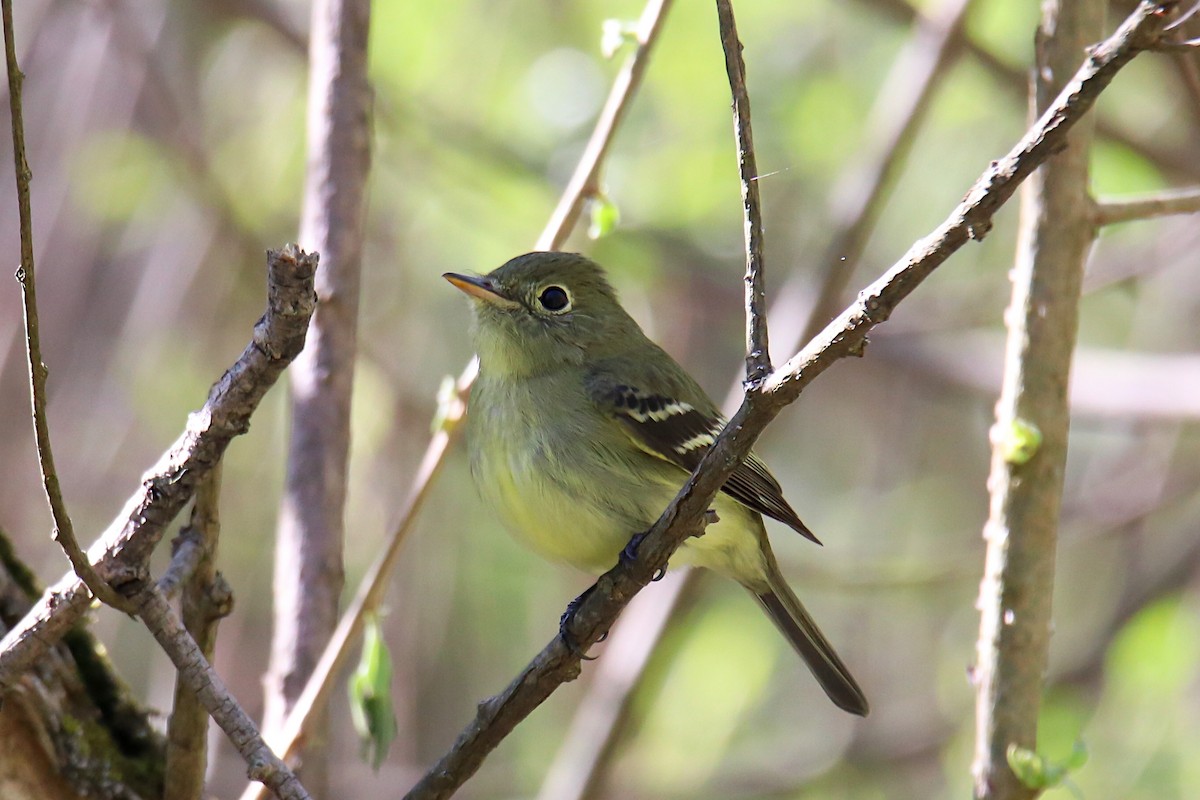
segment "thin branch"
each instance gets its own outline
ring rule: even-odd
[[[388,587],[388,581],[406,535],[427,495],[427,489],[444,464],[444,456],[452,439],[452,430],[457,429],[464,413],[464,404],[456,397],[453,408],[446,414],[443,426],[434,436],[421,462],[401,515],[401,522],[383,552],[371,566],[360,585],[356,594],[316,665],[302,693],[298,696],[280,729],[267,732],[269,745],[286,761],[294,758],[316,712],[325,707],[334,685],[334,677],[344,662],[352,645],[361,633],[366,614],[378,608]],[[251,785],[242,796],[246,799],[262,796],[259,788]]]
[[[1122,200],[1112,199],[1102,199],[1096,202],[1092,222],[1098,227],[1119,223],[1148,219],[1161,216],[1200,213],[1200,187],[1166,190],[1128,198]]]
[[[27,358],[36,449],[43,485],[54,523],[53,537],[68,558],[75,572],[93,595],[104,603],[130,614],[133,609],[95,571],[79,544],[63,498],[54,462],[47,416],[46,367],[42,360],[37,303],[30,195],[31,172],[26,157],[22,108],[22,77],[16,57],[11,0],[2,0],[4,42],[7,68],[20,232],[21,265],[15,274],[22,287],[22,295]]]
[[[1099,45],[1057,99],[1010,152],[987,169],[944,223],[915,245],[816,338],[759,387],[748,392],[741,407],[705,455],[699,466],[640,544],[638,560],[619,564],[598,579],[595,589],[575,611],[569,633],[584,651],[601,638],[633,595],[646,585],[684,539],[699,532],[710,502],[768,423],[822,372],[842,358],[862,353],[867,334],[928,276],[964,244],[987,234],[994,214],[1037,166],[1063,147],[1067,132],[1090,108],[1103,89],[1132,58],[1155,44],[1173,2],[1142,3],[1111,38]],[[579,676],[581,659],[556,636],[501,693],[484,701],[451,748],[406,795],[407,800],[431,800],[448,797],[477,770],[491,750],[562,683]]]
[[[218,623],[233,610],[233,592],[215,566],[220,527],[218,503],[222,470],[219,464],[198,485],[188,528],[179,535],[196,544],[194,549],[199,555],[185,585],[181,604],[183,624],[206,660],[211,662],[216,642]],[[172,710],[168,723],[164,800],[202,800],[207,766],[207,749],[208,715],[195,690],[181,675],[177,674]]]
[[[293,757],[317,711],[325,706],[334,676],[345,660],[351,647],[361,632],[365,614],[379,607],[396,559],[453,441],[461,430],[460,423],[471,386],[478,372],[478,359],[473,357],[457,379],[452,399],[448,397],[439,412],[441,424],[426,449],[404,505],[382,552],[371,566],[307,682],[282,724],[267,736],[273,747],[284,759]],[[619,126],[643,78],[649,56],[660,35],[672,0],[650,0],[642,13],[636,33],[638,44],[618,75],[575,172],[534,248],[539,250],[556,249],[564,243],[579,218]],[[252,785],[241,796],[245,800],[262,796],[260,787]]]
[[[823,346],[837,350],[837,357],[860,354],[861,337],[847,335],[865,324],[873,325],[886,320],[895,304],[908,295],[927,275],[967,241],[984,237],[990,229],[993,214],[1037,167],[1065,146],[1067,132],[1090,108],[1119,71],[1139,53],[1152,49],[1170,12],[1179,1],[1149,2],[1143,0],[1111,37],[1091,49],[1091,54],[1045,111],[1007,155],[991,163],[950,216],[928,236],[913,245],[903,259],[861,293],[855,303],[832,322],[768,381],[765,391],[794,390],[787,387],[819,366],[821,372],[831,362]]]
[[[586,201],[600,190],[599,175],[610,146],[641,81],[673,0],[650,0],[644,8],[634,34],[638,44],[614,80],[611,90],[577,166],[546,226],[536,243],[534,250],[559,250],[576,226]]]
[[[766,307],[761,206],[758,182],[759,177],[753,143],[750,106],[742,49],[730,0],[716,0],[720,35],[731,92],[734,132],[737,149],[744,217],[744,230],[746,253],[745,294],[746,316],[746,381],[752,385],[758,383],[771,373]]]
[[[268,310],[255,326],[252,340],[235,364],[213,385],[203,409],[190,415],[185,432],[144,477],[140,489],[127,502],[125,507],[88,553],[101,577],[107,580],[127,578],[130,569],[145,563],[170,522],[188,502],[198,482],[218,463],[230,441],[248,429],[250,417],[267,391],[303,346],[308,323],[317,302],[312,284],[318,258],[291,245],[268,253]],[[0,690],[6,689],[73,626],[90,604],[88,592],[76,575],[70,572],[45,591],[37,605],[0,640]]]
[[[247,764],[250,778],[266,784],[280,800],[308,800],[310,796],[286,764],[267,747],[253,721],[228,690],[166,599],[152,582],[140,586],[129,584],[138,614],[177,669],[178,679],[187,686],[221,728]]]

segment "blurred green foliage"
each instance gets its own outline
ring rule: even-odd
[[[951,798],[970,792],[975,614],[989,449],[1017,212],[1014,200],[986,241],[959,252],[874,334],[865,359],[832,369],[772,426],[759,449],[825,548],[771,530],[783,568],[865,687],[873,716],[859,723],[833,709],[744,592],[711,581],[667,635],[619,743],[603,796],[629,798]],[[295,237],[305,161],[305,9],[295,4],[61,4],[19,3],[46,348],[58,462],[77,528],[86,540],[99,532],[246,342],[262,307],[262,250]],[[489,269],[533,245],[574,165],[619,62],[600,53],[605,19],[637,19],[639,4],[459,0],[437,3],[376,2],[372,22],[374,158],[369,195],[347,528],[348,586],[354,587],[394,520],[427,440],[440,382],[468,361],[468,310],[440,273]],[[1086,798],[1192,798],[1200,791],[1197,572],[1200,459],[1194,415],[1163,416],[1123,371],[1077,375],[1092,404],[1076,415],[1064,506],[1050,680],[1038,752],[1061,758],[1082,737],[1093,758],[1070,777]],[[834,233],[845,223],[830,197],[876,136],[868,117],[910,29],[891,2],[801,3],[768,0],[738,5],[760,164],[776,362],[781,362],[827,267],[851,271],[848,300],[946,215],[989,161],[1006,151],[1025,129],[1024,86],[1039,3],[976,0],[965,29],[1007,73],[965,54],[950,67],[859,262],[817,263]],[[621,220],[595,243],[579,229],[568,243],[608,265],[627,308],[720,399],[741,370],[742,222],[725,74],[711,4],[676,3],[602,179]],[[522,552],[479,505],[459,449],[432,491],[393,583],[384,624],[392,652],[398,736],[377,776],[358,760],[343,698],[334,703],[334,784],[346,797],[391,797],[445,750],[480,700],[496,692],[556,630],[559,612],[587,580]],[[1138,353],[1193,354],[1200,345],[1199,237],[1193,218],[1120,225],[1097,242],[1081,312],[1081,347]],[[270,559],[287,433],[283,393],[276,389],[227,458],[221,562],[238,596],[237,612],[223,624],[216,665],[245,704],[258,711],[270,603]],[[1197,182],[1196,122],[1174,60],[1147,55],[1120,77],[1098,106],[1107,130],[1094,153],[1097,193],[1139,191]],[[557,694],[501,747],[460,795],[468,799],[534,796],[591,674]],[[0,521],[47,582],[63,569],[48,540],[26,420],[17,412],[0,415]],[[96,624],[114,659],[151,704],[168,705],[172,673],[134,624],[103,613]],[[0,294],[0,404],[19,411],[26,401],[14,292]],[[222,743],[210,790],[231,797],[245,771]],[[11,246],[13,208],[3,206],[2,238]],[[1128,402],[1104,412],[1116,388]]]

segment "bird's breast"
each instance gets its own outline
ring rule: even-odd
[[[619,479],[623,471],[608,437],[612,435],[587,413],[586,396],[563,398],[564,387],[537,381],[501,386],[481,379],[472,392],[468,428],[473,475],[484,501],[495,509],[507,529],[522,543],[543,557],[594,573],[610,569],[630,536],[641,528],[638,494]]]

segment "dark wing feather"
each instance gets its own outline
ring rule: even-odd
[[[727,421],[718,414],[705,411],[677,398],[595,376],[588,384],[592,399],[604,410],[619,421],[638,447],[648,453],[671,463],[690,473],[694,470]],[[726,482],[721,490],[751,509],[784,523],[812,541],[820,543],[804,524],[784,498],[780,485],[763,462],[752,452]]]

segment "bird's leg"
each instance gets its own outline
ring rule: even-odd
[[[575,615],[582,604],[596,589],[596,585],[594,584],[570,602],[560,618],[559,629],[559,635],[569,652],[584,660],[593,660],[596,658],[587,655],[569,629]],[[607,631],[597,641],[604,641],[608,636]]]
[[[649,532],[648,531],[635,533],[620,554],[619,558],[621,563],[630,564],[637,561],[637,550]],[[704,527],[718,522],[719,518],[715,509],[708,509],[703,518],[702,532]],[[661,567],[652,577],[652,581],[659,581],[665,577],[666,569]]]

